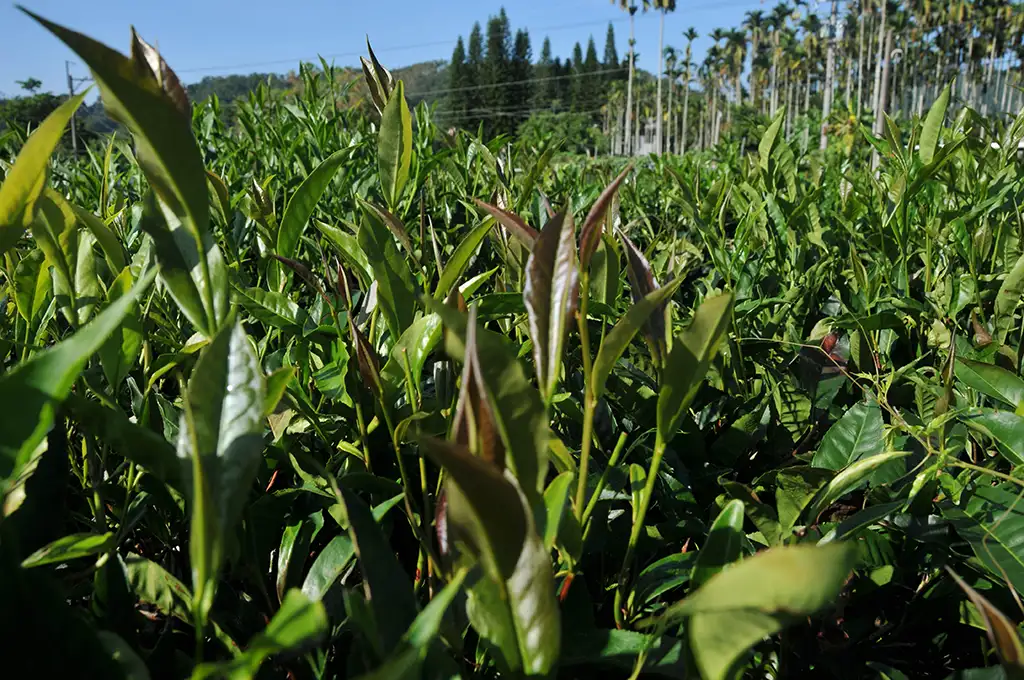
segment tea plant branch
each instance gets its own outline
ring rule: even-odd
[[[590,354],[589,331],[587,320],[589,297],[589,270],[584,270],[581,275],[581,293],[580,304],[577,316],[581,345],[583,377],[584,381],[584,416],[578,481],[574,507],[577,517],[582,527],[591,447],[593,438],[593,424],[596,400],[593,390],[592,369],[592,359]]]

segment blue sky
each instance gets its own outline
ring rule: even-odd
[[[556,56],[570,56],[573,44],[593,34],[601,55],[608,21],[614,21],[620,57],[627,52],[628,15],[606,0],[378,0],[374,2],[292,0],[284,3],[265,0],[93,0],[85,3],[68,0],[22,0],[28,8],[52,20],[126,52],[132,23],[144,39],[158,45],[168,62],[185,82],[194,82],[206,75],[260,72],[288,72],[301,59],[314,60],[319,53],[341,65],[356,64],[364,49],[364,36],[369,35],[377,55],[386,66],[397,67],[432,59],[449,59],[458,35],[466,36],[476,20],[483,24],[504,5],[514,28],[528,28],[536,57],[545,34],[550,37]],[[64,61],[75,57],[55,38],[10,4],[0,7],[0,94],[14,95],[20,90],[15,82],[32,76],[43,81],[45,90],[65,91]],[[715,27],[733,27],[752,9],[770,10],[775,0],[682,0],[666,20],[665,45],[685,46],[682,31],[693,25],[703,37],[694,45],[700,55],[709,43],[704,37]],[[636,31],[639,66],[650,70],[657,66],[658,14],[637,12]],[[74,76],[89,75],[81,63],[71,65]]]

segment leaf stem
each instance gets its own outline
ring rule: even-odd
[[[621,628],[623,624],[622,599],[637,544],[644,525],[645,519],[662,459],[667,445],[657,434],[652,458],[645,485],[640,499],[640,503],[629,539],[622,567],[620,570],[618,587],[616,591],[614,613],[617,626]]]
[[[608,476],[610,472],[618,463],[626,442],[627,437],[627,433],[621,432],[611,456],[596,485],[593,493],[582,516],[581,524],[584,528],[584,544],[589,529],[588,522],[595,508],[601,494],[606,485]]]
[[[577,490],[575,501],[575,509],[577,518],[582,520],[586,493],[590,453],[593,436],[593,423],[596,400],[592,387],[592,362],[590,353],[589,332],[587,324],[587,311],[589,299],[589,271],[584,271],[581,276],[581,292],[580,307],[578,313],[578,324],[580,337],[583,366],[584,388],[584,417]]]

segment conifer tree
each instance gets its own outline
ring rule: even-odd
[[[532,53],[528,31],[524,29],[516,31],[511,66],[511,82],[514,83],[510,88],[514,96],[509,103],[511,109],[520,110],[531,105],[532,96],[532,85],[531,81],[533,68],[531,63]],[[513,119],[513,125],[523,118],[518,116]]]
[[[467,92],[465,88],[470,86],[468,68],[465,49],[462,37],[460,36],[453,52],[449,72],[449,92],[447,98],[447,109],[453,125],[458,126],[466,125],[468,121],[466,115],[467,110],[466,103]]]
[[[573,111],[581,111],[586,109],[586,102],[585,104],[586,93],[584,63],[582,48],[578,41],[574,47],[571,67],[570,72],[570,104]]]
[[[557,93],[557,81],[551,79],[557,75],[553,59],[550,39],[545,36],[540,56],[533,70],[535,80],[531,102],[532,108],[537,109],[546,109],[551,107]]]
[[[484,59],[482,30],[478,21],[474,25],[469,37],[465,87],[470,88],[465,91],[464,107],[468,112],[467,119],[462,125],[467,129],[475,129],[478,125],[483,104],[483,91],[479,86],[483,84],[483,63]]]
[[[609,21],[604,50],[604,57],[602,65],[603,69],[607,71],[605,79],[610,81],[618,78],[619,74],[614,72],[619,66],[619,62],[615,38],[614,25]]]
[[[592,35],[589,39],[582,70],[583,74],[582,80],[583,96],[582,100],[583,106],[583,111],[593,111],[599,107],[603,92],[602,82],[601,65],[598,59],[594,40]]]
[[[495,135],[510,131],[510,124],[503,112],[507,110],[511,97],[506,83],[512,79],[510,75],[511,61],[511,41],[508,18],[503,7],[498,16],[490,18],[488,24],[486,53],[484,59],[481,85],[487,86],[483,89],[484,95],[484,104],[488,121],[486,126],[490,134]]]

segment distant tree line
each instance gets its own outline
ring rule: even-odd
[[[593,36],[589,39],[585,50],[578,41],[571,56],[563,59],[553,55],[550,39],[544,39],[539,58],[534,61],[529,33],[523,28],[512,32],[506,11],[503,7],[498,15],[489,18],[485,35],[479,23],[474,24],[467,43],[460,35],[454,49],[448,71],[448,87],[442,114],[448,125],[476,130],[482,123],[486,136],[513,132],[534,114],[573,113],[597,123],[610,88],[626,79],[627,69],[619,60],[615,42],[614,27],[609,23],[603,56],[599,59]]]

